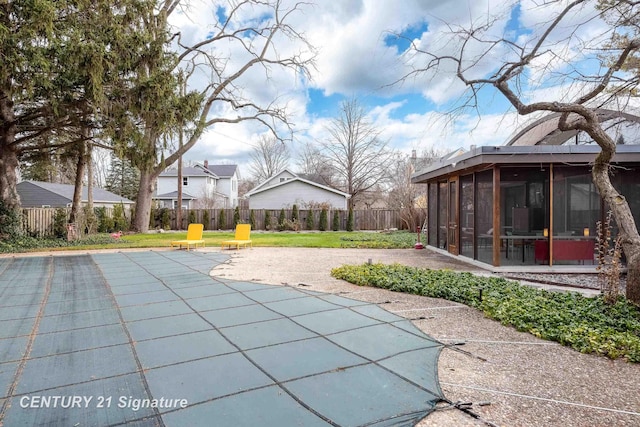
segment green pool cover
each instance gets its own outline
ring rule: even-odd
[[[417,329],[410,322],[369,303],[297,288],[213,278],[208,275],[212,267],[229,259],[222,253],[163,251],[64,256],[0,258],[0,425],[7,427],[22,426],[327,426],[412,426],[429,413],[443,396],[437,380],[437,359],[443,346]]]

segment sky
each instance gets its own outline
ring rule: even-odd
[[[427,51],[448,54],[456,51],[461,43],[450,32],[456,28],[482,25],[494,21],[488,36],[507,38],[525,44],[533,43],[549,21],[560,11],[559,7],[540,0],[505,1],[498,0],[311,0],[290,16],[289,23],[316,48],[317,55],[310,79],[294,73],[271,68],[267,79],[262,68],[251,70],[240,83],[246,97],[262,102],[274,100],[286,106],[294,131],[293,140],[287,143],[292,154],[291,167],[295,171],[297,154],[305,143],[315,143],[327,138],[327,125],[339,115],[341,102],[355,98],[365,110],[368,119],[391,148],[406,154],[434,150],[444,153],[463,147],[504,144],[516,131],[530,121],[531,117],[519,117],[499,93],[489,89],[481,90],[478,109],[457,110],[465,96],[465,86],[456,79],[452,65],[442,64],[437,73],[416,75],[406,78],[413,66],[423,65],[426,57],[411,55],[410,42]],[[574,34],[571,23],[582,22],[595,14],[592,7],[585,7],[568,16],[569,25],[561,26],[551,40],[554,44],[547,54],[527,69],[522,81],[526,102],[574,95],[582,89],[559,79],[571,66],[583,70],[598,66],[586,55],[585,40],[598,41],[604,38],[606,26],[600,19],[591,19]],[[249,156],[257,140],[268,131],[256,123],[214,125],[185,156],[186,160],[240,165],[242,177],[249,177]],[[181,31],[184,41],[202,40],[214,31],[213,24],[228,11],[223,0],[192,0],[189,8],[172,15],[172,24]],[[498,47],[479,60],[469,75],[476,77],[485,75],[514,53]],[[238,49],[229,44],[216,46],[215,56],[226,59],[229,70],[246,58]],[[301,45],[286,38],[277,38],[278,53],[285,54],[297,51]],[[242,13],[244,24],[265,19],[263,10],[253,8]],[[467,46],[469,59],[476,58],[487,46],[478,43]],[[217,106],[211,114],[230,115],[234,113]],[[205,75],[192,81],[193,88],[205,84]]]

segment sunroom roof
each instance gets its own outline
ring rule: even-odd
[[[477,169],[485,165],[489,167],[495,164],[517,164],[521,165],[558,163],[579,165],[592,163],[597,155],[601,151],[598,145],[566,145],[560,146],[536,145],[534,146],[486,146],[475,148],[456,157],[431,164],[427,169],[419,171],[412,176],[412,183],[423,183],[436,178],[454,173],[460,173],[468,169]],[[613,163],[623,163],[640,162],[640,145],[618,145],[613,159]]]

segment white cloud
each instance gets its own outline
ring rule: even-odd
[[[473,145],[498,145],[504,143],[528,118],[517,117],[513,112],[496,112],[501,104],[501,94],[491,105],[493,114],[483,114],[480,121],[474,114],[451,116],[431,110],[434,103],[444,111],[467,89],[455,76],[455,63],[441,63],[437,73],[418,75],[392,86],[414,67],[425,66],[425,56],[411,58],[387,40],[387,36],[412,30],[413,41],[421,48],[437,53],[454,55],[462,41],[451,36],[451,32],[472,25],[477,28],[490,22],[494,24],[483,36],[496,39],[508,36],[531,45],[566,2],[551,3],[532,0],[509,1],[499,0],[407,0],[400,3],[396,0],[322,1],[303,6],[300,12],[291,16],[291,25],[319,50],[312,83],[291,71],[272,67],[267,72],[260,65],[252,69],[238,81],[238,87],[246,99],[262,103],[277,99],[280,105],[286,105],[296,132],[292,150],[306,142],[322,139],[326,133],[326,126],[331,118],[314,115],[307,90],[314,87],[327,95],[362,96],[380,99],[389,98],[371,109],[370,118],[393,147],[408,153],[412,149],[436,147],[444,150]],[[605,28],[599,19],[590,20],[573,33],[574,25],[594,13],[593,9],[583,8],[568,17],[569,25],[561,25],[549,40],[551,50],[532,64],[525,73],[523,83],[539,90],[526,90],[525,101],[556,99],[558,94],[573,96],[584,88],[578,85],[570,86],[549,78],[549,72],[564,73],[578,60],[583,60],[589,52],[584,49],[587,42],[601,42]],[[252,143],[265,129],[254,122],[236,125],[217,125],[204,135],[187,157],[195,159],[220,159],[241,163],[247,159]],[[180,28],[185,41],[201,40],[213,30],[215,11],[212,6],[227,4],[222,0],[214,2],[199,0],[191,3],[191,9],[172,18],[173,23]],[[464,66],[475,64],[468,76],[475,78],[486,76],[507,59],[513,58],[514,52],[504,47],[495,47],[486,55],[487,44],[476,41],[466,45]],[[215,52],[217,57],[228,60],[227,73],[248,57],[240,44],[218,43]],[[284,56],[301,48],[284,37],[278,37],[278,52]],[[403,94],[420,94],[426,99],[423,106],[413,106],[413,112],[402,98]],[[249,22],[259,22],[264,16],[261,7],[243,11],[242,18]],[[510,6],[520,3],[520,23],[526,31],[514,31]],[[216,106],[214,114],[233,117],[235,113],[226,106]],[[207,76],[199,76],[199,86]],[[293,4],[294,0],[285,0],[285,4]],[[422,34],[414,30],[425,28]]]

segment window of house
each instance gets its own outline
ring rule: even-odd
[[[188,177],[184,177],[182,178],[183,182],[183,186],[188,186]]]
[[[232,191],[236,191],[237,189],[237,182],[238,181],[234,180],[232,182]]]

